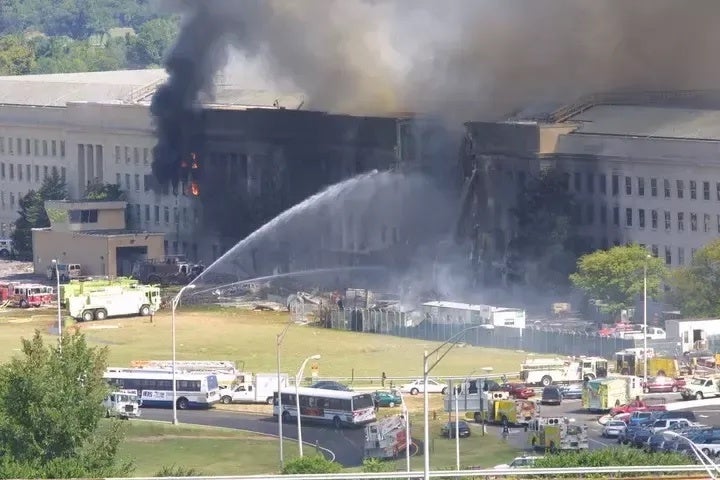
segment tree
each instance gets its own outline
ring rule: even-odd
[[[718,293],[720,289],[720,240],[716,240],[700,249],[695,253],[689,266],[679,268],[672,273],[669,283],[671,288],[670,301],[678,306],[683,314],[687,316],[704,317],[716,317],[720,315],[720,297]]]
[[[650,297],[657,297],[661,291],[661,284],[667,273],[667,268],[661,259],[650,256],[645,248],[636,244],[625,246],[618,246],[608,250],[601,250],[582,256],[577,262],[577,272],[570,275],[570,279],[574,285],[582,290],[592,298],[600,301],[601,309],[606,312],[614,314],[633,305],[637,296],[643,293],[643,270],[647,266],[647,290]]]
[[[305,474],[328,473],[338,473],[342,470],[342,466],[338,463],[328,460],[322,455],[311,455],[295,458],[286,462],[282,470],[282,474]]]
[[[55,169],[50,176],[45,178],[41,187],[38,191],[32,190],[19,199],[19,217],[15,223],[15,229],[12,235],[15,249],[23,256],[32,255],[32,228],[45,228],[50,226],[50,222],[44,206],[45,200],[60,200],[65,199],[67,194],[65,182]]]
[[[23,75],[28,73],[33,69],[36,60],[34,51],[31,44],[22,37],[18,35],[0,36],[0,75]]]
[[[128,56],[131,66],[141,67],[162,64],[163,59],[165,54],[172,45],[178,32],[178,23],[174,19],[168,18],[158,18],[149,21],[142,25],[138,31],[137,36],[129,40],[129,47]]]
[[[98,201],[113,201],[126,200],[126,195],[119,186],[121,185],[96,182],[88,185],[83,197],[84,200]]]
[[[9,478],[6,471],[25,471],[25,478],[64,478],[120,476],[129,473],[132,465],[116,463],[118,447],[123,437],[120,421],[100,422],[104,411],[101,404],[109,390],[103,376],[107,363],[107,348],[89,347],[82,334],[63,335],[58,345],[46,346],[40,333],[36,331],[33,339],[22,339],[22,354],[0,368],[0,448],[4,478]]]
[[[693,463],[692,458],[684,454],[662,452],[648,453],[638,449],[622,448],[606,448],[599,450],[592,450],[572,451],[543,457],[536,460],[534,466],[536,468],[604,467],[617,466],[651,466],[674,465],[688,465]]]

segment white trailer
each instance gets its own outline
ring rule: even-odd
[[[522,309],[475,304],[470,304],[445,301],[433,301],[422,304],[422,314],[434,324],[453,324],[457,325],[470,324],[479,324],[492,329],[497,326],[511,327],[519,329],[525,328],[526,314]]]
[[[221,403],[225,404],[236,403],[266,403],[272,405],[274,395],[278,390],[278,377],[277,373],[259,373],[252,376],[251,381],[243,383],[235,387],[230,391],[227,389],[221,391]],[[289,385],[288,374],[280,374],[280,385],[281,389]]]
[[[705,350],[704,343],[708,336],[720,335],[720,319],[678,319],[674,320],[666,320],[665,324],[668,340],[678,340],[683,354],[694,350]]]
[[[130,287],[121,289],[113,288],[70,297],[67,302],[70,315],[74,318],[82,321],[103,320],[110,317],[137,315],[144,316],[150,315],[159,309],[160,303],[160,295],[158,287]]]

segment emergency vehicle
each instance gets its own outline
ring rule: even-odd
[[[138,398],[136,390],[121,390],[110,393],[103,401],[103,406],[106,410],[106,418],[115,417],[123,419],[135,418],[140,417],[141,413],[140,406],[141,402]]]
[[[619,375],[608,378],[602,378],[586,382],[583,387],[582,398],[582,404],[585,409],[596,412],[607,411],[617,406],[623,405],[636,398],[643,393],[642,379],[640,377]]]
[[[216,375],[221,389],[228,388],[232,388],[238,385],[247,383],[252,384],[254,380],[253,374],[249,373],[243,372],[237,368],[236,363],[232,361],[213,361],[201,360],[179,361],[173,362],[170,360],[138,360],[130,362],[132,368],[159,370],[172,370],[174,363],[176,371],[182,371],[186,373],[211,373]],[[277,390],[277,384],[273,392]]]
[[[525,384],[548,386],[554,383],[570,383],[605,377],[608,372],[608,360],[598,357],[572,357],[567,359],[559,358],[531,358],[521,364],[520,378]]]
[[[68,298],[67,303],[70,316],[81,321],[103,320],[110,317],[138,315],[147,316],[157,311],[160,307],[161,300],[159,287],[138,285],[131,287],[107,287],[102,290],[74,296]]]
[[[0,300],[8,306],[24,308],[33,307],[38,307],[55,303],[56,299],[53,288],[38,284],[33,284],[13,283],[6,283],[0,284]]]
[[[79,295],[104,290],[108,287],[130,287],[140,284],[137,280],[125,277],[119,277],[113,279],[105,278],[80,280],[74,279],[68,283],[60,286],[60,296],[62,305],[66,305],[68,298]]]
[[[510,399],[509,392],[503,391],[481,392],[469,393],[467,389],[461,386],[460,391],[456,388],[450,389],[444,400],[445,412],[455,412],[457,396],[457,412],[465,412],[466,418],[470,418],[479,423],[483,422],[519,425],[529,423],[539,411],[536,402],[530,400]]]
[[[565,417],[537,417],[528,425],[528,442],[530,447],[534,449],[543,449],[552,452],[589,449],[589,444],[587,429],[587,425],[579,425],[575,423],[573,419],[569,419]]]
[[[404,452],[408,445],[408,426],[405,417],[401,415],[395,415],[367,425],[365,429],[365,439],[364,454],[365,458],[386,459],[396,458],[400,452]]]

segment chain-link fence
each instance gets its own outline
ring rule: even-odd
[[[542,328],[530,327],[523,329],[511,327],[496,326],[492,328],[477,328],[466,332],[456,340],[474,346],[518,350],[535,353],[579,356],[584,355],[600,356],[614,360],[614,354],[622,349],[642,347],[633,340],[601,336],[597,334],[553,328]],[[413,312],[409,313],[386,310],[358,309],[333,310],[325,322],[326,327],[335,329],[382,334],[435,341],[444,341],[473,325],[469,324],[441,324],[428,322],[420,315]],[[648,347],[653,347],[652,342],[648,342]]]

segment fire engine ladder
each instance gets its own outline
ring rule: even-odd
[[[220,370],[235,371],[236,367],[233,362],[225,361],[175,361],[176,368],[187,370]],[[172,368],[174,362],[167,360],[151,360],[147,361],[135,361],[131,362],[131,366],[137,368]]]
[[[383,438],[387,436],[393,432],[397,430],[401,430],[405,429],[405,419],[398,416],[394,416],[392,417],[386,418],[379,422],[377,426],[377,432],[378,438]]]

